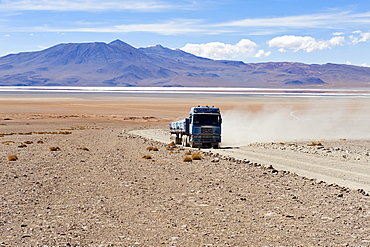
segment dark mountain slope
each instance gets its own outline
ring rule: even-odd
[[[284,62],[274,63],[263,63],[247,64],[237,61],[217,61],[196,56],[180,50],[174,50],[157,45],[152,47],[137,49],[118,39],[108,44],[100,42],[90,43],[80,43],[60,44],[41,51],[33,52],[26,52],[0,57],[0,85],[21,85],[30,86],[34,85],[45,86],[51,85],[70,86],[199,86],[248,87],[270,87],[285,88],[316,87],[324,88],[347,87],[370,87],[370,68],[346,65],[330,64],[321,65]]]

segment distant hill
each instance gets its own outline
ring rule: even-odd
[[[78,43],[60,44],[41,51],[31,52],[24,52],[0,57],[0,86],[125,86],[129,87],[142,86],[173,87],[173,86],[231,87],[314,88],[335,88],[370,87],[370,68],[349,65],[329,64],[320,65],[285,62],[253,63],[244,63],[239,61],[213,60],[200,57],[178,50],[173,50],[159,45],[146,48],[135,48],[119,40],[107,44],[102,42],[88,43]]]

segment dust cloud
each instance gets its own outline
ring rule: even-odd
[[[356,105],[344,103],[338,104],[333,104],[325,105],[321,104],[317,105],[311,103],[297,109],[287,106],[276,106],[266,105],[259,110],[237,109],[230,110],[223,112],[222,146],[241,146],[256,142],[281,142],[307,140],[318,140],[353,139],[370,139],[370,105]]]

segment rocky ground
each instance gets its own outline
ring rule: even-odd
[[[290,150],[292,151],[316,155],[333,158],[337,158],[341,160],[360,160],[366,162],[370,162],[370,140],[352,140],[340,139],[342,140],[330,141],[318,141],[292,142],[284,143],[286,142],[274,143],[255,143],[248,145],[254,147],[261,147],[267,149]]]
[[[255,164],[233,159],[219,158],[208,152],[200,152],[202,159],[189,159],[196,151],[174,146],[149,140],[129,133],[130,129],[161,127],[165,128],[165,124],[145,122],[134,120],[104,122],[100,120],[56,121],[38,119],[25,122],[9,120],[1,122],[0,153],[0,199],[0,246],[7,246],[370,246],[370,197],[359,191],[298,176],[286,171],[278,171],[262,164]],[[266,149],[281,148],[311,152],[315,155],[340,155],[343,159],[352,158],[368,159],[368,142],[353,141],[340,146],[314,143],[311,147],[304,143],[252,144]],[[191,162],[183,162],[186,156]],[[14,160],[8,160],[13,155]]]

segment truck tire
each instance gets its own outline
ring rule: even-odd
[[[186,147],[190,147],[190,137],[188,136],[186,136]]]
[[[185,147],[186,147],[186,135],[185,135],[183,136],[182,136],[181,140],[182,138],[182,146]]]
[[[181,140],[182,141],[180,136],[178,135],[176,135],[175,145],[176,144],[181,144]]]

